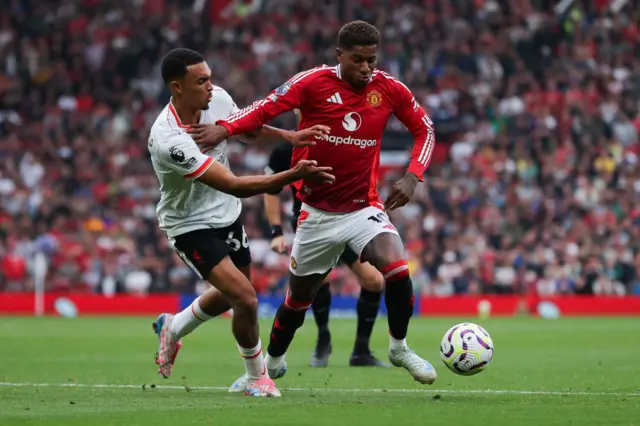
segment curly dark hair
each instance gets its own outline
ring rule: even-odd
[[[380,34],[378,30],[375,26],[364,21],[356,20],[358,21],[353,21],[346,24],[340,29],[338,36],[338,47],[345,49],[349,49],[355,46],[367,46],[378,45],[380,40]]]
[[[196,51],[184,48],[176,48],[168,52],[162,60],[161,69],[162,77],[166,85],[172,81],[183,78],[187,72],[187,67],[205,62],[202,55]]]

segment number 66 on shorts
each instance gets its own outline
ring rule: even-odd
[[[236,267],[243,267],[251,264],[251,257],[248,238],[239,217],[234,223],[227,227],[214,229],[210,228],[196,230],[176,236],[170,240],[176,251],[185,263],[201,277],[207,277],[212,269],[224,258],[228,255]]]

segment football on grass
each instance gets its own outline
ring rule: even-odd
[[[489,334],[485,329],[478,325],[473,323],[462,323],[453,326],[446,332],[442,340],[440,350],[441,354],[441,358],[446,366],[454,373],[465,376],[469,376],[477,374],[485,369],[490,363],[492,359],[494,349],[492,340]]]

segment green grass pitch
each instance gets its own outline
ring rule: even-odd
[[[278,383],[283,395],[281,399],[251,398],[224,391],[244,370],[232,337],[229,319],[212,320],[186,338],[171,380],[158,378],[153,360],[157,341],[151,330],[152,318],[1,318],[0,330],[0,426],[13,425],[114,425],[175,426],[198,425],[370,425],[512,425],[640,425],[640,321],[636,318],[574,318],[551,321],[528,318],[477,320],[470,318],[413,318],[408,342],[420,354],[434,363],[440,376],[432,387],[419,385],[402,369],[349,368],[347,364],[355,333],[355,320],[331,320],[334,351],[327,369],[310,369],[307,364],[315,339],[315,327],[310,317],[297,335],[288,354],[289,372]],[[475,377],[459,377],[448,371],[439,359],[439,341],[449,326],[464,320],[477,321],[491,333],[495,346],[495,357],[488,369]],[[384,317],[377,324],[372,345],[375,354],[386,360],[387,335]],[[261,322],[261,335],[266,346],[270,322]]]

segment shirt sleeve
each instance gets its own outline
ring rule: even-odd
[[[254,131],[261,126],[265,124],[275,117],[285,112],[301,107],[305,98],[304,94],[307,86],[312,81],[312,77],[317,69],[299,73],[269,94],[265,99],[258,101],[227,118],[215,123],[226,128],[230,136]]]
[[[157,156],[158,161],[164,166],[173,171],[180,174],[187,179],[196,179],[202,175],[213,163],[215,159],[200,152],[197,146],[191,137],[184,133],[176,133],[158,147]]]
[[[423,175],[430,163],[435,147],[435,132],[432,121],[410,91],[404,84],[387,74],[385,76],[391,87],[394,94],[394,114],[407,128],[412,133],[414,141],[409,165],[407,171],[415,174],[422,181]]]

